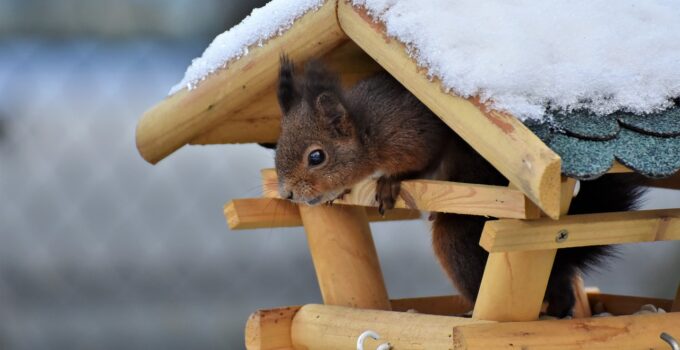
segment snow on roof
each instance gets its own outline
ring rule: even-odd
[[[226,66],[232,60],[247,55],[250,47],[256,45],[262,46],[266,40],[282,34],[293,25],[294,21],[306,13],[319,8],[325,0],[273,0],[261,8],[256,9],[240,23],[229,30],[217,36],[199,58],[195,58],[188,68],[182,81],[172,87],[169,93],[172,94],[184,88],[192,89],[209,75],[219,69]]]
[[[521,119],[542,119],[547,109],[568,110],[584,108],[601,115],[624,109],[638,114],[670,107],[672,98],[680,96],[680,2],[673,0],[577,0],[568,2],[548,0],[486,0],[429,0],[426,7],[421,0],[352,0],[354,4],[366,7],[373,17],[385,23],[387,34],[406,44],[410,55],[434,77],[440,79],[444,87],[463,97],[478,96],[492,103],[493,107],[510,112]],[[240,24],[217,37],[201,58],[194,60],[183,81],[172,89],[172,93],[186,86],[191,87],[230,60],[247,54],[247,47],[283,32],[302,14],[321,5],[322,1],[304,0],[274,0],[261,9],[256,10]]]

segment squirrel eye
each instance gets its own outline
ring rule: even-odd
[[[321,150],[317,149],[309,153],[308,158],[308,162],[310,166],[315,166],[320,164],[324,162],[325,158],[325,153]]]

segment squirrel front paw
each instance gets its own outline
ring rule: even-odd
[[[377,201],[379,213],[384,217],[385,210],[394,208],[396,200],[399,195],[400,189],[400,181],[392,177],[381,176],[377,181],[376,186],[376,193],[375,200]]]

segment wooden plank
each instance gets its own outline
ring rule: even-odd
[[[614,315],[630,315],[639,311],[643,305],[650,304],[663,309],[667,312],[671,310],[672,301],[667,299],[644,297],[607,294],[598,292],[589,292],[588,297],[589,303],[594,307],[599,304],[604,307],[604,311],[608,312]]]
[[[302,226],[302,221],[299,210],[297,205],[286,200],[267,198],[252,198],[250,199],[235,199],[231,201],[224,206],[224,212],[229,228],[233,230],[240,230],[264,228],[289,227],[293,227]],[[421,215],[420,212],[406,209],[397,209],[386,212],[384,216],[380,215],[376,208],[365,208],[368,219],[371,222],[420,219]]]
[[[358,336],[367,330],[376,331],[381,337],[381,341],[366,340],[364,349],[376,349],[378,344],[389,341],[394,349],[407,350],[423,349],[434,350],[451,349],[451,341],[452,331],[455,326],[481,323],[486,321],[475,321],[468,318],[439,316],[414,313],[354,309],[342,307],[322,305],[304,305],[294,317],[292,327],[292,340],[295,349],[321,350],[338,350],[355,349]]]
[[[664,188],[669,189],[680,190],[680,172],[679,172],[667,178],[655,180],[649,180],[647,184],[648,186],[653,187]]]
[[[207,131],[190,141],[190,144],[196,144],[205,145],[210,144],[243,143],[257,142],[262,143],[273,143],[277,142],[280,126],[280,112],[274,87],[255,103],[251,103],[243,109],[230,114],[221,124]],[[362,79],[383,69],[352,41],[347,41],[346,43],[326,54],[322,59],[330,69],[338,73],[344,86],[350,86]],[[298,62],[300,65],[305,62]]]
[[[348,40],[337,22],[336,9],[336,1],[328,0],[320,9],[306,14],[296,21],[291,28],[280,36],[268,40],[264,46],[255,45],[249,48],[249,54],[231,62],[224,68],[210,75],[191,91],[184,89],[168,97],[145,113],[138,124],[136,137],[137,147],[142,157],[151,163],[156,163],[201,134],[223,123],[225,119],[250,105],[273,90],[278,76],[280,54],[286,52],[293,60],[302,62],[312,57],[320,57]]]
[[[654,210],[566,216],[558,221],[543,219],[524,221],[510,219],[504,220],[488,221],[485,225],[480,243],[488,252],[498,252],[521,251],[584,246],[670,240],[680,240],[680,209]],[[560,232],[568,233],[566,239],[560,240],[556,239]]]
[[[576,300],[573,311],[573,318],[587,318],[592,316],[591,309],[587,293],[586,292],[583,279],[579,272],[574,279],[573,284],[573,288],[575,295]]]
[[[528,321],[537,319],[541,311],[548,282],[557,250],[552,248],[543,250],[500,252],[491,252],[488,258],[472,317],[481,320],[508,321]],[[562,176],[560,190],[560,214],[566,214],[569,209],[576,181]]]
[[[374,309],[389,310],[391,306],[389,301],[380,266],[365,210],[359,207],[347,206],[299,206],[300,213],[307,236],[309,247],[323,299],[325,304]]]
[[[259,310],[250,315],[246,324],[245,335],[245,341],[246,349],[251,350],[293,350],[291,335],[291,330],[293,318],[300,308],[299,306],[292,306],[267,310]]]
[[[624,165],[617,161],[615,161],[612,166],[607,172],[608,173],[630,173],[634,172],[633,170]]]
[[[392,310],[405,312],[411,310],[415,310],[417,313],[435,315],[453,316],[459,314],[463,314],[472,310],[472,305],[464,298],[459,295],[449,295],[445,296],[427,297],[414,298],[396,299],[391,301]]]
[[[518,120],[510,115],[489,109],[477,99],[464,99],[445,92],[438,80],[429,79],[426,72],[410,58],[403,44],[387,36],[383,25],[373,20],[363,8],[355,8],[345,1],[339,1],[338,14],[340,25],[347,35],[369,54],[377,62],[406,87],[513,183],[517,184],[522,191],[537,204],[551,217],[555,219],[559,217],[559,198],[561,159],[536,136]]]
[[[400,195],[395,204],[395,208],[416,209],[426,211],[442,212],[499,217],[504,218],[526,218],[530,216],[537,216],[539,213],[531,202],[527,201],[525,196],[521,191],[499,186],[480,185],[430,180],[408,180],[401,183]],[[340,200],[334,202],[340,204],[376,207],[375,194],[375,180],[365,180],[352,188],[350,193]],[[278,192],[278,179],[273,169],[265,169],[260,173],[263,180],[263,195],[268,198],[280,198]]]
[[[485,325],[471,325],[455,328],[453,334],[453,348],[458,349],[482,350],[493,349],[521,349],[525,350],[542,349],[636,349],[644,350],[653,349],[669,349],[668,345],[659,338],[660,332],[669,332],[674,335],[680,333],[680,312],[671,314],[662,314],[627,316],[533,322],[514,322]]]

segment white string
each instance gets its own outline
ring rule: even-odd
[[[370,330],[367,330],[360,335],[357,340],[357,350],[364,350],[363,344],[365,340],[369,337],[375,340],[379,340],[380,336],[375,332]],[[390,342],[379,345],[376,350],[388,350],[392,349]]]

